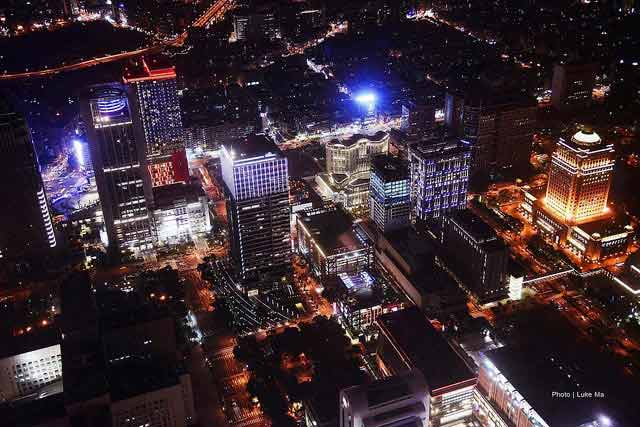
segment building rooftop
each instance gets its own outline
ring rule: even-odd
[[[435,329],[419,308],[414,306],[398,311],[381,315],[377,320],[382,332],[393,344],[396,350],[402,354],[411,364],[410,368],[415,368],[421,371],[432,394],[436,394],[439,389],[469,381],[475,383],[476,376],[462,359],[453,349],[441,333]]]
[[[166,79],[175,79],[176,77],[175,67],[170,64],[168,58],[160,55],[156,55],[148,58],[143,57],[137,61],[129,63],[125,71],[123,79],[125,83],[134,83],[144,81],[150,81]]]
[[[145,393],[158,390],[179,384],[179,371],[171,365],[162,363],[154,360],[142,360],[132,359],[130,360],[113,364],[109,367],[108,374],[111,398],[115,401],[124,400]]]
[[[231,142],[231,143],[224,146],[234,154],[242,158],[249,158],[261,156],[271,153],[275,154],[282,155],[282,152],[272,140],[263,134],[253,134],[246,137],[244,140]]]
[[[3,421],[4,425],[15,427],[29,427],[42,425],[67,425],[62,423],[58,424],[53,421],[65,419],[67,415],[65,410],[63,394],[59,393],[53,395],[38,399],[20,400],[6,404],[0,405],[0,417]]]
[[[344,300],[348,303],[352,310],[356,310],[373,306],[381,303],[381,297],[380,292],[376,292],[376,285],[375,280],[370,273],[365,271],[355,274],[342,273],[338,275],[338,285],[344,294]]]
[[[386,155],[380,155],[374,157],[371,162],[372,173],[374,173],[381,178],[383,182],[391,182],[405,180],[409,178],[408,165],[402,159]]]
[[[335,140],[330,141],[328,145],[342,145],[348,147],[352,146],[362,140],[366,140],[373,143],[379,143],[388,137],[388,133],[383,131],[379,131],[372,135],[355,134],[348,138],[343,140],[333,139]]]
[[[423,141],[415,142],[410,145],[410,152],[424,159],[445,155],[454,155],[467,152],[470,153],[470,148],[458,139],[454,138],[441,141]]]
[[[134,292],[123,292],[119,290],[106,290],[100,289],[97,293],[97,297],[100,316],[100,324],[104,332],[113,329],[125,328],[139,324],[170,318],[169,308],[165,305],[154,305],[144,302],[138,294]]]
[[[620,286],[627,292],[636,297],[640,295],[640,251],[636,251],[627,258],[623,272],[617,277],[613,277],[613,281],[619,286]]]
[[[605,213],[597,219],[579,224],[578,226],[581,230],[590,235],[596,237],[604,238],[608,236],[612,236],[618,234],[632,231],[628,217],[624,214],[612,213]]]
[[[323,209],[313,210],[300,213],[299,219],[309,233],[313,235],[313,238],[327,256],[331,255],[341,250],[354,250],[364,248],[365,244],[361,241],[354,231],[352,222],[350,218],[343,210],[336,208],[325,208]]]
[[[640,410],[634,400],[640,391],[640,386],[634,376],[627,373],[623,365],[599,348],[590,340],[585,340],[582,332],[578,330],[558,311],[548,307],[537,309],[518,312],[510,318],[513,328],[510,336],[504,337],[505,347],[488,352],[486,356],[542,418],[552,427],[574,427],[595,419],[600,415],[605,415],[614,420],[613,425],[625,426],[634,425],[640,414]],[[555,392],[599,392],[604,394],[604,398],[559,398],[551,395]]]
[[[418,372],[414,370],[398,376],[394,376],[377,380],[368,384],[355,386],[344,389],[342,393],[348,398],[349,404],[354,408],[354,412],[360,412],[382,407],[386,404],[393,404],[403,400],[404,405],[411,404],[411,402],[420,401],[426,398],[428,394],[427,388],[422,375]],[[421,407],[423,412],[427,408]],[[401,425],[415,425],[413,423]],[[401,407],[406,410],[405,406]]]
[[[59,344],[61,343],[61,337],[60,330],[54,325],[43,328],[35,325],[32,330],[16,336],[12,336],[2,337],[2,344],[0,347],[0,359],[14,356],[44,348]]]
[[[552,397],[552,391],[570,392],[582,389],[578,385],[587,379],[575,371],[575,367],[568,364],[552,352],[545,356],[529,357],[526,352],[516,348],[503,347],[488,352],[487,357],[533,408],[550,426],[567,427],[578,426],[595,419],[594,408],[594,402],[590,399],[569,398],[565,399]],[[535,371],[535,375],[530,374]]]
[[[602,141],[598,134],[589,129],[584,129],[572,135],[572,141],[577,144],[582,145],[596,145],[601,143]]]
[[[497,236],[493,229],[478,216],[468,209],[456,211],[450,214],[449,218],[453,221],[474,239],[478,243],[497,241]]]
[[[171,184],[153,188],[154,207],[157,208],[170,207],[177,201],[183,200],[189,203],[197,202],[201,196],[205,195],[201,186],[196,184],[173,183],[175,184]]]

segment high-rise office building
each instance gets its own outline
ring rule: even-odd
[[[606,143],[590,129],[585,129],[574,134],[570,140],[560,139],[553,154],[547,187],[546,196],[538,199],[535,195],[523,189],[524,199],[521,205],[521,212],[538,230],[541,235],[553,244],[563,246],[579,257],[592,262],[607,258],[623,255],[628,252],[633,233],[633,228],[628,218],[607,206],[615,161],[613,144]]]
[[[399,158],[384,155],[373,157],[371,165],[370,188],[370,216],[380,230],[384,232],[407,227],[410,222],[411,201],[410,196],[410,183],[408,165]]]
[[[431,103],[424,101],[411,101],[403,103],[402,108],[402,128],[410,138],[430,137],[435,127],[435,119],[436,111],[435,102]]]
[[[468,210],[461,210],[451,214],[443,216],[443,221],[441,233],[442,257],[444,262],[460,283],[479,303],[495,301],[506,297],[508,284],[507,273],[509,256],[507,246],[483,220]]]
[[[533,99],[519,94],[508,93],[494,97],[490,97],[474,92],[462,98],[455,95],[449,94],[445,104],[445,122],[452,132],[471,144],[473,155],[472,175],[480,173],[506,173],[512,175],[517,175],[525,171],[530,157],[536,118],[537,107]]]
[[[0,211],[0,258],[19,260],[29,255],[36,255],[56,246],[56,237],[40,171],[40,168],[29,129],[24,117],[0,105],[0,183],[0,197],[8,205]]]
[[[607,204],[615,161],[613,143],[605,144],[597,134],[590,130],[584,130],[576,133],[568,142],[561,138],[558,143],[556,151],[553,153],[545,202],[546,206],[553,210],[567,221],[578,223],[600,216],[607,211]]]
[[[139,66],[128,70],[124,78],[124,83],[131,87],[141,121],[147,157],[162,155],[169,155],[180,148],[180,133],[182,126],[175,70],[173,66],[161,65],[142,58]]]
[[[151,185],[147,169],[144,142],[140,123],[134,123],[136,113],[126,87],[118,83],[91,86],[84,95],[82,105],[84,120],[87,126],[87,132],[92,161],[105,224],[110,251],[128,249],[136,253],[142,250],[151,248],[153,241],[152,227],[149,211],[149,202],[151,198]]]
[[[243,141],[222,146],[221,151],[222,177],[228,194],[227,209],[232,234],[231,239],[232,254],[243,279],[259,278],[261,274],[288,270],[290,262],[291,243],[289,189],[287,160],[275,143],[263,135],[252,135]]]
[[[553,73],[551,99],[553,107],[561,111],[587,107],[591,104],[595,80],[596,68],[594,64],[555,64]]]
[[[415,219],[421,221],[439,217],[445,212],[466,208],[469,175],[472,159],[470,150],[468,146],[456,139],[433,143],[415,143],[409,146],[412,215]]]
[[[380,426],[405,426],[424,427],[429,426],[429,410],[430,398],[427,385],[421,373],[417,369],[397,376],[381,379],[365,385],[354,386],[340,391],[340,408],[339,423],[340,427],[362,427],[371,425]],[[374,423],[368,420],[379,420],[382,422]]]

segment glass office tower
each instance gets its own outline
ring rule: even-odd
[[[253,135],[240,142],[222,146],[221,153],[222,176],[228,196],[227,207],[232,234],[231,239],[232,255],[243,279],[255,279],[267,274],[288,270],[290,263],[291,239],[288,171],[287,160],[277,146],[263,135]]]
[[[117,83],[92,86],[84,96],[82,107],[88,135],[89,144],[110,250],[130,250],[135,254],[152,247],[153,239],[152,227],[149,214],[149,201],[151,197],[150,179],[146,171],[146,162],[144,142],[139,125],[134,126],[135,113],[130,102],[129,94],[124,85]]]

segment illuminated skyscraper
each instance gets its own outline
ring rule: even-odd
[[[262,273],[274,273],[285,270],[290,264],[291,239],[288,171],[287,160],[277,146],[263,135],[251,135],[244,141],[221,146],[222,177],[228,194],[227,209],[232,233],[231,240],[232,255],[243,279],[259,278]]]
[[[146,156],[150,157],[165,154],[169,155],[180,148],[179,138],[182,125],[176,79],[175,67],[169,66],[158,66],[151,62],[147,62],[143,57],[139,69],[128,71],[124,78],[124,82],[131,87],[138,107],[146,148]]]
[[[56,246],[56,241],[47,199],[45,193],[39,165],[27,123],[21,115],[4,108],[0,104],[0,199],[6,204],[0,211],[0,258],[18,260],[23,257],[40,253]]]
[[[546,206],[550,208],[557,214],[569,222],[578,223],[590,220],[607,212],[607,203],[615,160],[613,144],[605,144],[597,134],[590,130],[584,130],[573,135],[570,141],[560,139],[556,150],[553,154],[545,202]]]
[[[421,143],[412,144],[409,148],[409,158],[410,164],[412,213],[416,220],[425,220],[439,217],[443,213],[465,208],[467,200],[467,193],[471,163],[471,153],[469,147],[456,139],[429,144]]]
[[[83,97],[82,109],[87,129],[88,140],[110,249],[131,250],[135,253],[142,250],[151,248],[153,240],[151,223],[148,207],[151,196],[151,187],[146,162],[144,143],[139,123],[134,123],[135,112],[126,89],[121,83],[92,86]]]
[[[410,195],[410,185],[408,165],[399,158],[381,155],[373,158],[371,164],[370,189],[370,217],[382,232],[407,227],[409,223],[411,206]]]
[[[520,211],[537,229],[540,234],[551,243],[567,249],[580,258],[592,262],[628,254],[633,234],[633,227],[626,215],[611,209],[607,205],[615,161],[613,144],[604,143],[598,135],[588,128],[574,134],[570,140],[560,139],[556,150],[553,154],[548,183],[545,197],[539,199],[533,194],[523,188],[524,198]]]

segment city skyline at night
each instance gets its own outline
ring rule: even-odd
[[[636,427],[640,416],[640,262],[640,5],[637,0],[552,2],[435,0],[174,0],[9,0],[0,6],[0,267],[0,425],[23,427]]]

